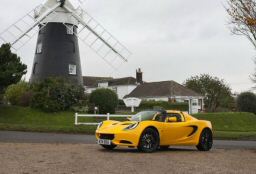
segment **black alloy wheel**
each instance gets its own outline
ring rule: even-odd
[[[212,132],[210,129],[204,129],[201,134],[200,137],[199,144],[196,146],[199,151],[209,151],[212,147],[213,143]]]
[[[156,130],[151,128],[148,128],[144,130],[140,138],[139,147],[138,145],[138,150],[146,153],[151,153],[157,150],[157,149],[159,145],[159,136]]]

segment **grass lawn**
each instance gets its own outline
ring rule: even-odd
[[[74,112],[67,112],[49,113],[45,113],[34,109],[28,108],[19,107],[11,106],[13,107],[2,106],[0,109],[0,130],[14,130],[25,131],[48,132],[52,132],[75,133],[83,133],[90,134],[94,133],[96,126],[75,126],[74,123],[75,118],[74,116]],[[95,119],[91,118],[87,118],[88,121],[95,121]]]
[[[10,130],[25,131],[48,132],[77,133],[94,134],[96,126],[74,126],[74,112],[45,113],[31,108],[0,106],[0,130]],[[248,113],[206,113],[204,114],[196,114],[195,117],[201,119],[208,120],[212,122],[214,130],[214,137],[220,139],[247,139],[256,140],[256,115]],[[80,121],[93,122],[99,122],[100,120],[93,118],[80,118],[79,122]]]
[[[228,112],[226,113],[206,113],[198,114],[194,115],[196,118],[211,121],[213,126],[214,132],[214,137],[218,138],[219,139],[243,139],[256,140],[256,115],[252,113],[243,113],[239,112],[231,113],[233,112]]]

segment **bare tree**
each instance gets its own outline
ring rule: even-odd
[[[247,37],[254,46],[256,50],[256,1],[254,0],[228,0],[229,8],[228,6],[227,11],[229,15],[231,18],[230,22],[232,26],[231,30],[232,32],[233,33],[237,35],[243,35]]]
[[[233,34],[246,36],[253,45],[256,50],[256,0],[227,0],[228,2],[228,8],[226,8],[229,15],[231,17],[230,22],[232,27],[231,30]],[[251,75],[251,78],[254,83],[256,83],[256,67],[255,69],[255,73]],[[256,64],[256,58],[255,60],[255,66]]]
[[[255,67],[255,72],[251,77],[252,81],[256,84],[256,69]],[[255,65],[256,67],[256,57],[254,61]],[[256,89],[256,85],[254,88]]]

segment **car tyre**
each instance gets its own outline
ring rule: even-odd
[[[209,151],[212,147],[213,142],[212,131],[209,129],[204,129],[201,134],[200,137],[198,145],[196,146],[199,151]]]
[[[118,146],[111,144],[113,145],[102,145],[102,147],[108,150],[112,150],[116,147]]]
[[[159,146],[159,137],[158,132],[154,129],[150,128],[146,128],[148,129],[145,129],[141,135],[138,148],[139,151],[147,153],[151,153],[155,151],[156,151]]]

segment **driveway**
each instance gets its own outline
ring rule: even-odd
[[[46,133],[34,133],[26,132],[6,131],[0,131],[0,142],[22,143],[51,143],[72,144],[95,144],[96,140],[94,135],[71,134],[66,134]],[[256,149],[256,141],[233,141],[219,140],[215,140],[214,143],[214,148],[219,149]]]
[[[156,173],[163,174],[217,174],[255,174],[256,168],[256,150],[232,149],[214,149],[208,152],[201,152],[194,149],[172,148],[164,151],[160,151],[151,154],[139,153],[136,149],[118,148],[112,151],[108,151],[97,145],[87,144],[61,144],[29,143],[0,143],[0,174],[74,174],[158,174]]]

